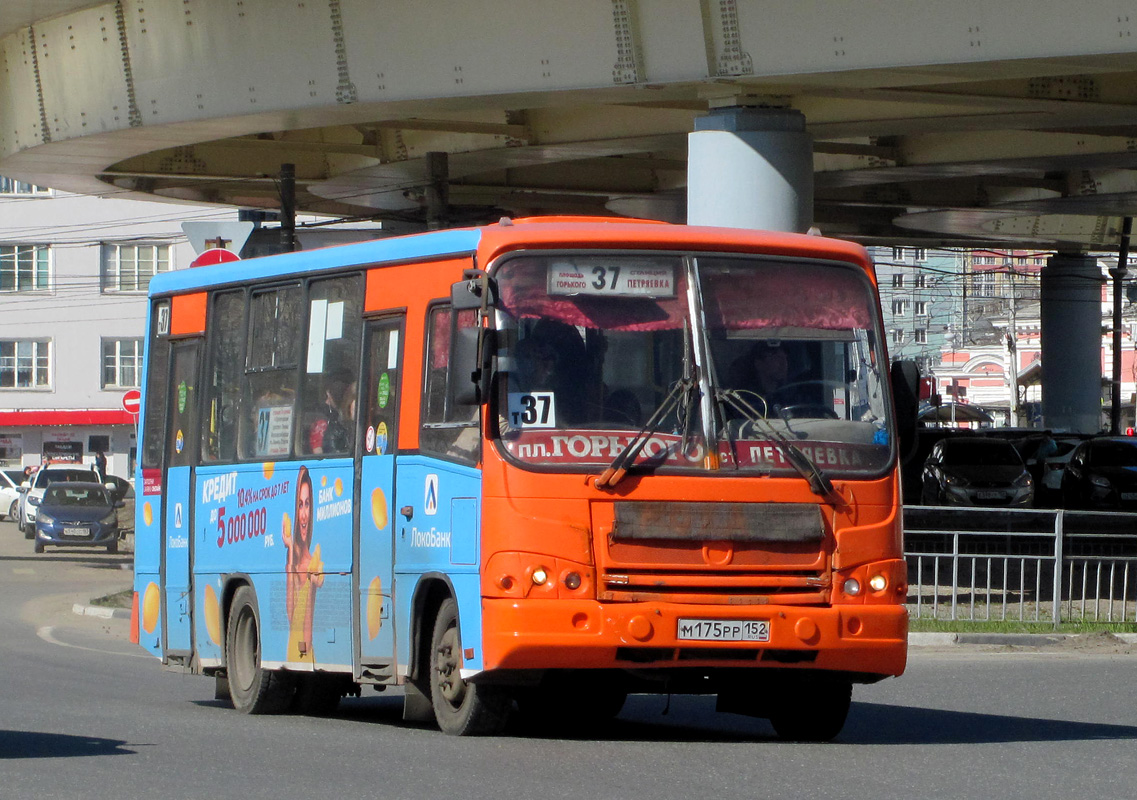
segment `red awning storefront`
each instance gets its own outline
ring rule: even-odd
[[[135,425],[135,416],[121,409],[102,410],[69,409],[67,410],[0,410],[0,427],[14,427],[19,426],[32,427],[91,425]]]

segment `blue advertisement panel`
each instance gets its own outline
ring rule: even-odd
[[[398,531],[395,540],[395,566],[398,660],[401,665],[409,664],[408,614],[418,580],[424,573],[440,573],[448,576],[458,602],[464,660],[463,670],[479,671],[483,665],[481,603],[478,570],[478,535],[480,524],[481,475],[479,470],[423,456],[399,457],[396,478],[397,506],[409,509],[410,517],[400,514],[396,521]]]
[[[394,628],[392,623],[393,545],[394,455],[375,454],[363,457],[359,557],[360,656],[362,665],[386,665],[394,660]]]
[[[165,489],[168,500],[165,510],[164,543],[165,547],[165,577],[163,605],[165,616],[166,649],[174,651],[189,651],[192,645],[191,638],[190,555],[190,520],[189,485],[191,478],[191,467],[171,467],[167,472]]]
[[[136,501],[135,540],[135,570],[134,589],[138,596],[138,612],[139,644],[157,658],[162,656],[161,633],[162,603],[160,586],[162,503],[160,470],[157,475],[147,480],[136,480],[136,485],[144,488]]]
[[[286,664],[292,668],[351,668],[351,592],[354,471],[351,459],[330,459],[317,461],[245,464],[203,468],[198,471],[196,507],[195,575],[200,585],[198,640],[203,657],[219,658],[222,639],[220,602],[226,577],[248,576],[256,588],[261,617],[262,665],[271,668]]]

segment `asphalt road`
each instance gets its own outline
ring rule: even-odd
[[[128,642],[127,622],[74,615],[71,605],[130,585],[129,555],[52,551],[37,557],[12,523],[0,524],[0,798],[264,797],[499,798],[667,798],[858,797],[885,798],[1128,798],[1137,790],[1137,653],[1113,641],[1085,641],[1042,650],[960,646],[914,650],[904,677],[856,689],[849,721],[837,741],[826,745],[778,743],[766,721],[714,713],[710,698],[633,697],[616,722],[589,738],[540,735],[520,730],[491,739],[458,739],[400,721],[401,699],[367,690],[362,699],[348,699],[334,718],[245,717],[213,700],[211,680],[168,672]]]

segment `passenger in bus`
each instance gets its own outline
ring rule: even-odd
[[[351,395],[356,384],[347,372],[337,372],[328,376],[325,386],[324,400],[319,409],[319,415],[309,429],[309,451],[316,454],[329,453],[344,453],[351,449],[351,434],[349,424],[345,422],[345,408],[348,414],[354,413]]]
[[[554,389],[555,372],[557,359],[556,353],[551,344],[534,337],[528,337],[518,342],[515,352],[517,367],[510,386],[516,391],[530,392],[535,391],[550,391]]]
[[[759,403],[757,410],[768,415],[775,415],[780,409],[809,402],[802,394],[801,377],[791,366],[790,353],[781,341],[772,339],[755,342],[745,355],[735,360],[729,371],[729,388],[758,395],[766,407]]]
[[[302,465],[297,476],[294,527],[290,523],[286,514],[283,521],[282,538],[287,551],[286,574],[286,609],[289,622],[289,634],[287,660],[313,662],[313,620],[316,589],[322,586],[324,578],[319,544],[313,548],[314,493],[311,477],[307,468]]]

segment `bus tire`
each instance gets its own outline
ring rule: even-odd
[[[448,735],[489,735],[500,732],[508,721],[512,700],[501,688],[470,683],[461,678],[462,655],[457,615],[457,602],[448,596],[439,609],[433,627],[429,660],[430,693],[436,721],[440,729]]]
[[[779,705],[770,714],[770,721],[780,739],[801,742],[827,742],[836,737],[842,729],[847,717],[851,702],[852,685],[849,681],[833,679],[795,681],[793,692],[783,692],[783,696],[793,699]]]
[[[254,591],[248,586],[240,586],[234,595],[228,617],[226,641],[226,663],[230,697],[235,709],[245,714],[274,714],[287,710],[295,692],[295,684],[286,673],[262,669],[261,664],[261,645],[259,612]]]

